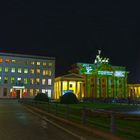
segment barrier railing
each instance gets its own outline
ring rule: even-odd
[[[37,101],[30,99],[23,99],[19,100],[20,103],[30,105],[46,111],[49,113],[51,113],[59,117],[61,117],[71,121],[80,123],[87,126],[92,127],[98,128],[101,130],[110,132],[114,135],[127,135],[131,137],[133,137],[140,138],[140,133],[137,133],[134,128],[133,124],[138,123],[139,123],[140,119],[140,116],[134,116],[122,113],[112,111],[108,111],[95,109],[88,108],[85,106],[79,106],[67,104],[52,103],[48,102]],[[138,128],[135,129],[140,129],[140,124]],[[131,120],[136,120],[133,122],[129,120]]]

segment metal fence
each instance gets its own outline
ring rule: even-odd
[[[23,99],[19,100],[20,103],[33,106],[40,109],[44,110],[49,113],[53,114],[59,117],[64,118],[71,121],[83,124],[84,125],[91,127],[98,128],[104,131],[109,131],[114,135],[120,135],[121,133],[125,133],[125,135],[129,135],[134,136],[140,138],[140,136],[139,132],[126,129],[126,127],[134,127],[130,125],[126,126],[120,125],[119,126],[117,121],[120,121],[120,124],[122,120],[127,121],[133,120],[138,121],[140,120],[140,117],[138,116],[133,116],[126,114],[121,113],[117,113],[113,111],[108,111],[96,109],[87,108],[86,106],[82,106],[67,104],[60,104],[56,102],[55,103],[35,101],[31,99]]]

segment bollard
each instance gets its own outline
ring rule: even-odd
[[[82,111],[81,121],[84,126],[86,123],[86,110],[85,106],[83,106]]]
[[[116,134],[116,130],[115,121],[115,114],[112,110],[111,115],[111,132],[114,136]]]

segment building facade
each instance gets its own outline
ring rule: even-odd
[[[112,66],[108,64],[104,64],[104,63],[99,65],[93,64],[77,63],[76,66],[76,70],[78,70],[78,73],[84,77],[84,87],[85,97],[100,98],[112,98],[118,97],[120,98],[127,97],[127,72],[126,72],[124,67],[122,67]]]
[[[38,56],[26,55],[16,54],[4,53],[0,53],[0,98],[32,98],[40,92],[41,92],[48,95],[51,99],[53,97],[54,87],[55,67],[55,58],[53,57],[46,57]]]
[[[85,63],[76,63],[76,64],[72,66],[72,68],[69,72],[77,74],[83,77],[84,81],[82,84],[84,90],[81,94],[80,97],[97,98],[113,98],[117,97],[120,98],[124,98],[128,96],[127,87],[127,77],[128,73],[125,69],[125,67],[115,66],[110,65],[109,62],[109,58],[102,58],[100,55],[101,51],[99,49],[99,52],[93,64]],[[74,89],[73,92],[75,92]],[[59,91],[61,91],[60,89]],[[73,80],[74,82],[74,79]]]
[[[78,99],[82,99],[84,96],[84,85],[83,87],[84,81],[84,77],[80,75],[72,73],[73,74],[69,74],[65,75],[55,78],[54,91],[54,99],[58,99],[67,92],[71,92],[75,94],[76,95]]]
[[[140,98],[140,84],[128,84],[128,93],[130,98]]]

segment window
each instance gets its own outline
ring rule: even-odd
[[[45,89],[42,89],[42,93],[45,93]]]
[[[36,84],[39,85],[40,83],[40,79],[38,78],[36,78]]]
[[[0,57],[0,63],[2,63],[2,59]]]
[[[4,84],[7,84],[8,82],[8,77],[4,77]]]
[[[25,89],[27,88],[23,89],[22,96],[25,97],[27,96],[27,89]]]
[[[30,73],[33,74],[34,74],[34,69],[30,69]]]
[[[36,72],[38,74],[40,74],[40,69],[37,69]]]
[[[39,93],[39,89],[36,89],[36,91],[35,95],[37,95]]]
[[[25,65],[28,65],[28,60],[26,60],[24,61]]]
[[[37,66],[41,65],[40,64],[40,62],[37,62]]]
[[[22,69],[20,68],[18,68],[18,73],[22,73]]]
[[[27,84],[28,82],[27,78],[24,78],[24,84]]]
[[[13,73],[15,73],[15,68],[12,68],[11,71]]]
[[[42,85],[45,85],[46,83],[46,79],[42,79]]]
[[[33,61],[31,61],[31,65],[34,65],[36,63]]]
[[[0,84],[2,81],[2,77],[0,75]]]
[[[28,74],[26,73],[28,73],[28,69],[26,68],[24,68],[24,73]]]
[[[0,67],[0,72],[2,72],[2,67]]]
[[[47,90],[48,94],[48,97],[52,98],[51,97],[51,89],[49,89]]]
[[[11,61],[9,59],[5,59],[5,62],[8,63]]]
[[[52,65],[51,61],[50,63],[49,61],[48,66],[51,67]]]
[[[17,78],[18,81],[21,81],[21,78]]]
[[[5,67],[5,72],[8,72],[8,67]]]
[[[15,82],[15,78],[13,77],[11,77],[11,84],[13,84]]]
[[[30,89],[30,95],[32,98],[33,94],[33,89]]]
[[[16,60],[14,59],[13,58],[12,63],[16,63]]]
[[[43,75],[48,75],[48,70],[43,70]]]
[[[34,79],[32,78],[30,78],[30,84],[33,85],[34,83]]]
[[[52,73],[50,69],[48,74],[50,77]]]
[[[3,91],[3,96],[7,96],[7,88],[4,88]]]
[[[52,79],[48,79],[48,85],[52,85]]]
[[[43,66],[46,66],[48,64],[45,62],[43,62]]]
[[[21,83],[21,78],[19,76],[17,79],[17,84],[19,85],[23,85],[22,81]]]
[[[18,60],[18,64],[22,64],[22,60]]]

